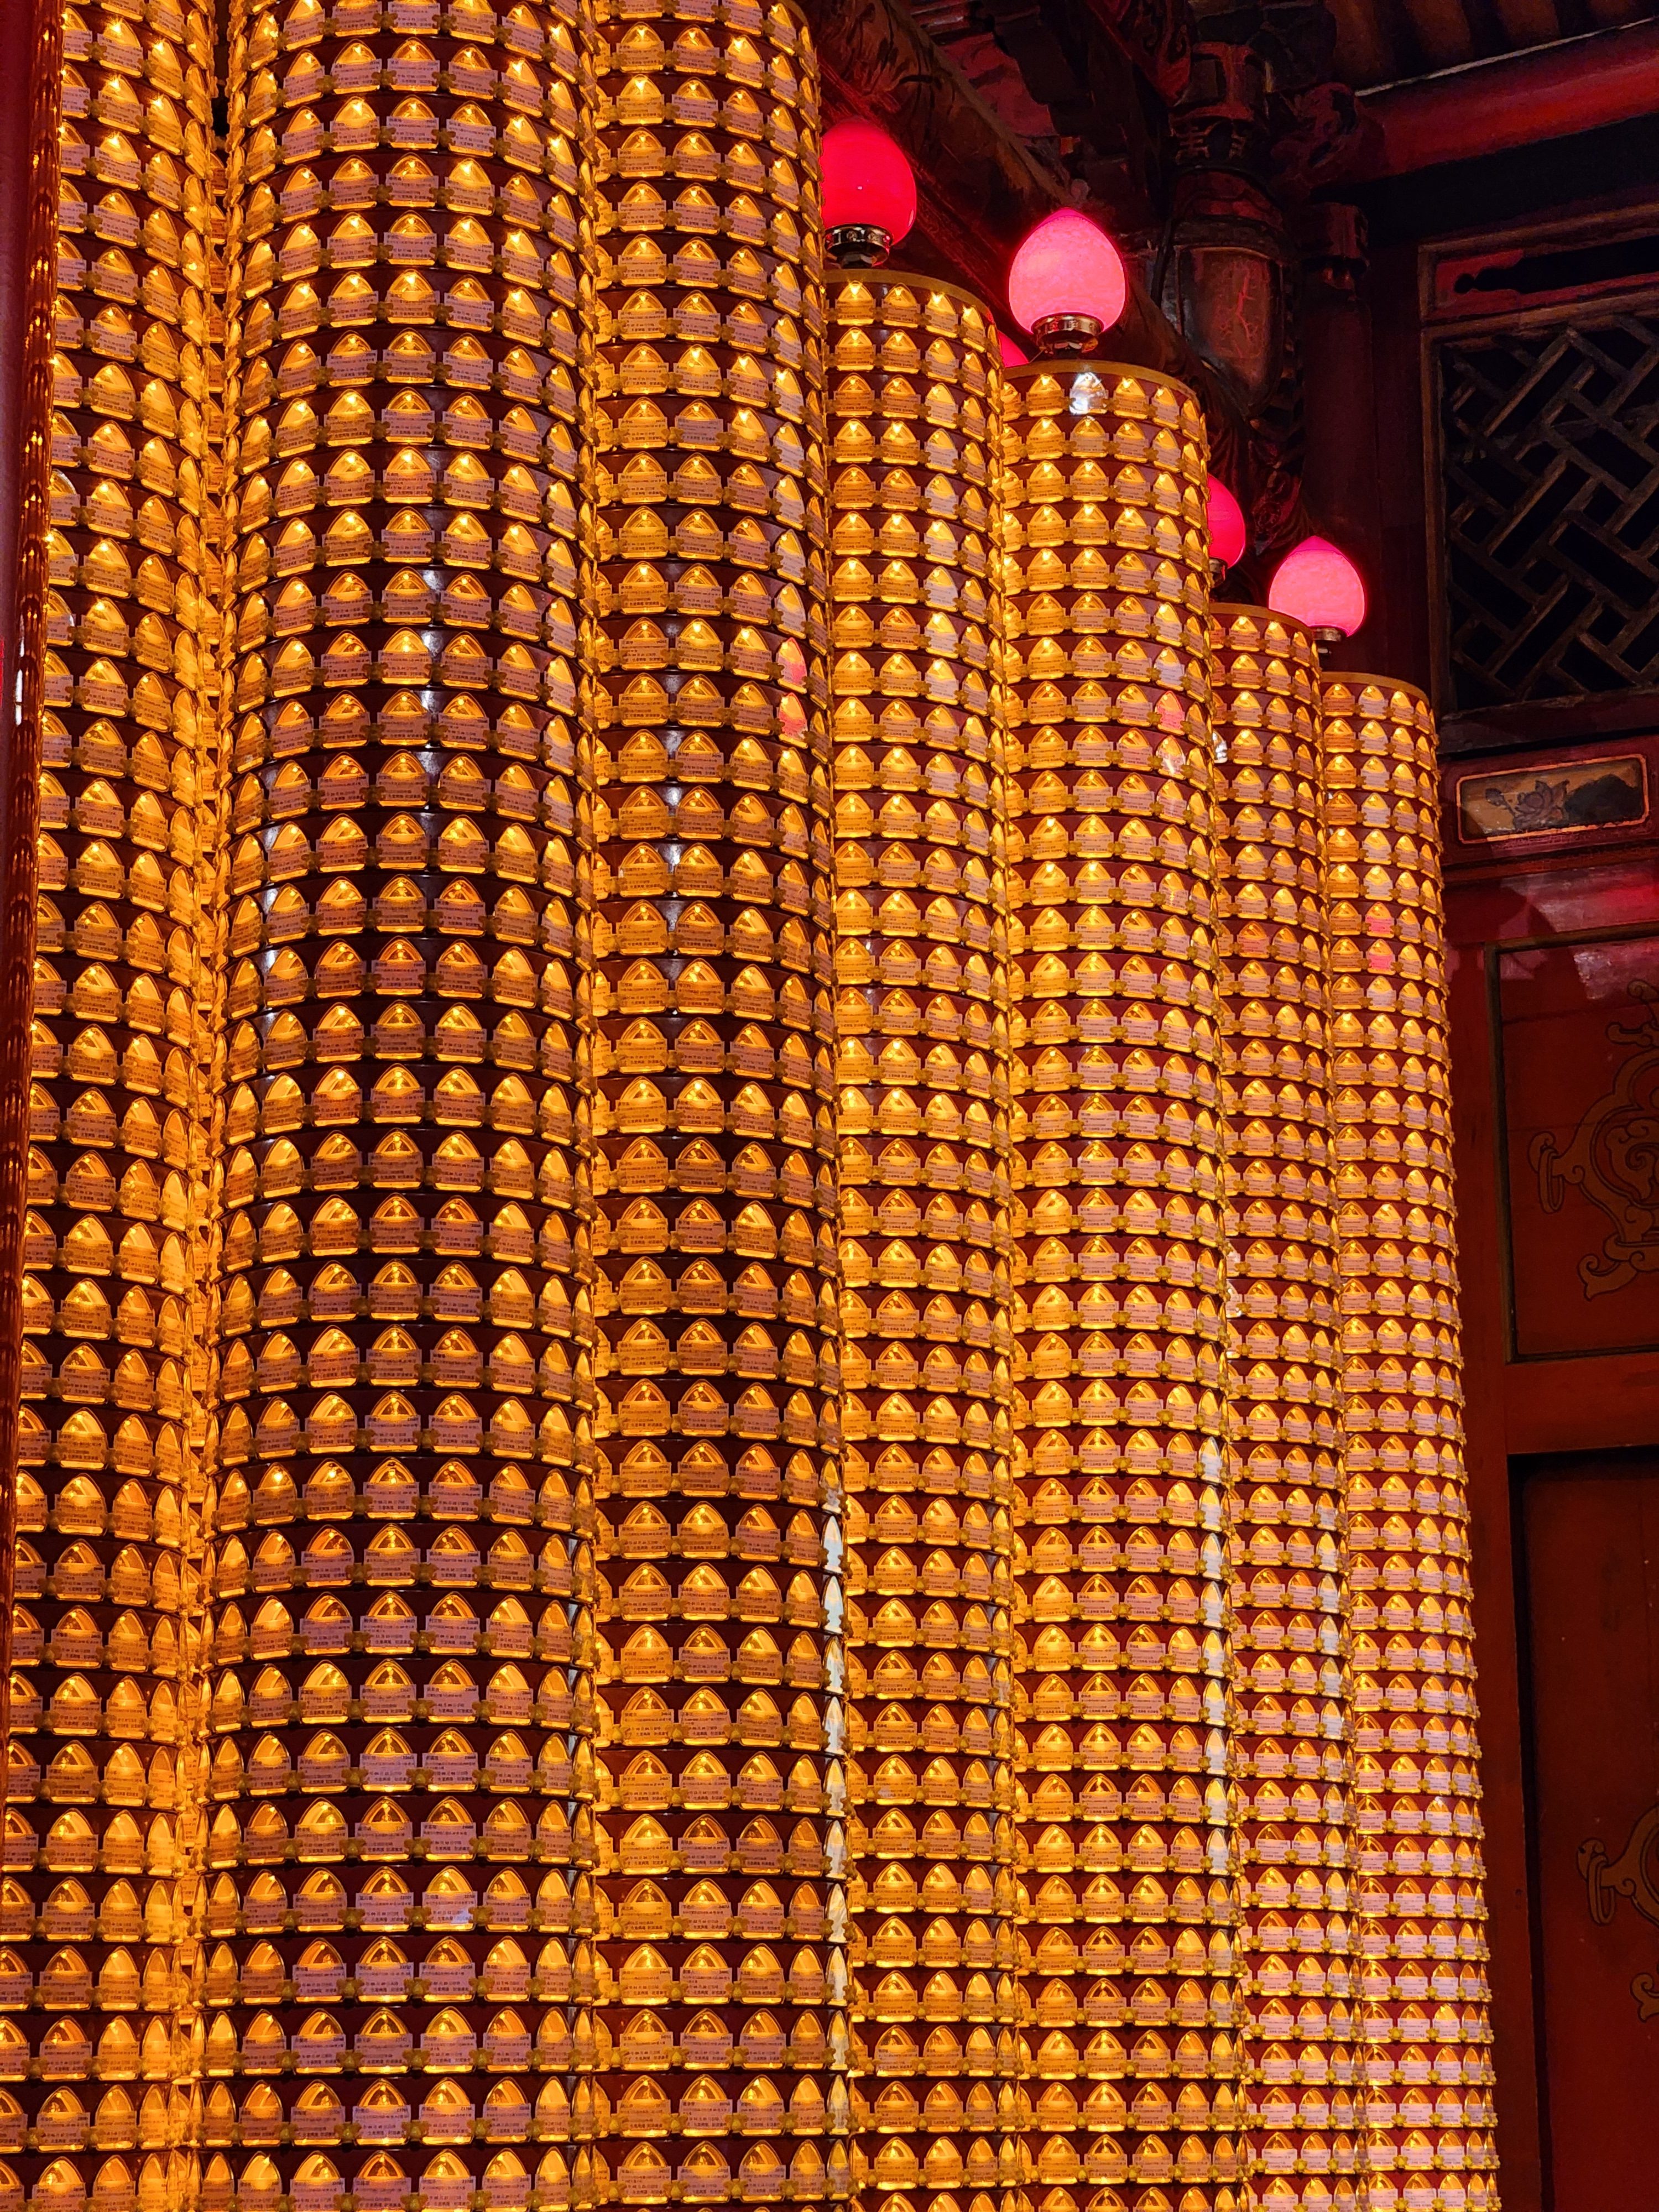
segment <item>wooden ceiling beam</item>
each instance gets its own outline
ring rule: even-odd
[[[1374,158],[1363,173],[1366,178],[1394,176],[1570,136],[1652,113],[1659,74],[1659,25],[1648,21],[1474,65],[1364,96],[1361,109],[1381,126]]]
[[[1194,15],[1186,0],[1083,0],[1084,6],[1169,109],[1174,109],[1187,90],[1197,32]]]

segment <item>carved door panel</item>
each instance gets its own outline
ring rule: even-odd
[[[1538,1982],[1552,2212],[1591,2212],[1654,2203],[1653,2084],[1659,2073],[1659,1456],[1612,1454],[1522,1463],[1526,1627],[1531,1692],[1530,1821],[1540,1957]]]
[[[1507,1160],[1513,1356],[1525,1358],[1659,1346],[1659,938],[1635,936],[1586,938],[1501,950],[1497,963]]]

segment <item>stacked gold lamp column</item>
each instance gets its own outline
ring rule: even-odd
[[[1012,1945],[1006,979],[1003,865],[1006,805],[1000,709],[1000,578],[996,519],[1000,364],[994,321],[972,297],[921,278],[851,267],[829,283],[832,609],[848,1624],[851,1967],[857,2001],[854,2168],[863,2201],[889,2212],[993,2205],[1009,2179],[1016,2009]],[[825,139],[825,214],[837,246],[841,164],[901,157],[866,126],[840,125]]]
[[[1017,1442],[1024,1525],[1018,1579],[1024,1881],[1027,1891],[1028,2190],[1042,2208],[1232,2204],[1237,2166],[1227,1782],[1217,1033],[1202,419],[1190,393],[1146,374],[1076,358],[1015,369],[1006,381],[1008,645],[1014,963],[1020,981],[1015,1048]]]
[[[1359,620],[1358,574],[1321,538],[1294,550],[1261,608],[1211,606],[1202,416],[1182,386],[1091,356],[1127,289],[1110,243],[1065,209],[1015,257],[1009,301],[1040,357],[1010,372],[980,301],[882,264],[915,198],[892,142],[852,123],[820,163],[817,64],[793,0],[103,0],[65,9],[12,1668],[0,1912],[0,2212],[572,2212],[746,2201],[935,2212],[1497,2212],[1432,720],[1413,689],[1317,667],[1331,608]],[[212,125],[215,40],[223,39],[228,130]]]
[[[592,367],[591,640],[592,1050],[598,1412],[605,1560],[600,1666],[602,1898],[594,2187],[626,2205],[845,2196],[845,1977],[836,1401],[832,1008],[823,613],[822,298],[816,240],[817,76],[807,32],[789,6],[726,0],[705,9],[623,6],[600,21],[590,195]]]
[[[1496,2203],[1474,1680],[1469,1613],[1468,1510],[1462,1457],[1460,1362],[1447,1101],[1447,1037],[1435,733],[1428,703],[1416,689],[1380,678],[1334,673],[1323,682],[1334,1152],[1341,1298],[1355,1843],[1354,1895],[1364,2043],[1365,2202],[1372,2212],[1420,2204],[1439,2212]]]
[[[23,1381],[3,1923],[9,1981],[4,2144],[29,2149],[27,2188],[49,2203],[103,2191],[156,2204],[195,2194],[189,2147],[190,1846],[195,1824],[191,1690],[197,1652],[204,1434],[193,1232],[203,1198],[204,1079],[197,998],[198,788],[211,722],[216,591],[208,287],[207,34],[200,18],[69,13],[64,27],[64,125],[53,373],[40,878],[25,1253]]]
[[[205,1844],[211,1809],[207,1712],[211,1690],[212,1585],[217,1504],[220,1304],[222,1289],[223,1176],[228,856],[226,836],[229,799],[223,695],[224,506],[224,161],[216,139],[209,162],[208,191],[199,221],[206,240],[207,340],[204,347],[203,605],[198,624],[203,708],[196,758],[196,902],[192,1027],[198,1097],[192,1118],[186,1315],[191,1380],[189,1457],[195,1468],[187,1485],[181,1567],[187,1624],[181,1638],[187,1662],[180,1692],[180,1786],[181,1934],[187,1947],[188,1971],[176,1983],[175,2099],[189,2203],[199,2203],[205,2042],[204,1954]]]
[[[204,1063],[197,1008],[198,779],[214,713],[216,568],[208,294],[210,35],[195,9],[65,10],[63,145],[52,403],[38,915],[24,1254],[22,1382],[3,1875],[0,1875],[0,2186],[15,2203],[165,2205],[194,2199],[188,2111],[191,1954],[187,1856],[195,1816],[191,1696],[198,1647],[204,1365],[194,1354],[193,1223],[204,1202]]]
[[[1249,2039],[1250,2161],[1260,2201],[1280,2212],[1304,2203],[1324,2207],[1355,2167],[1354,2045],[1344,1630],[1340,1416],[1325,1007],[1327,973],[1317,657],[1313,636],[1300,624],[1261,608],[1217,605],[1212,617],[1218,811],[1218,930],[1224,988],[1223,1103],[1227,1137],[1230,1474],[1235,1499],[1232,1612],[1236,1841],[1239,1863],[1241,2033]]]
[[[556,6],[299,4],[237,12],[229,26],[228,536],[235,642],[226,684],[230,793],[219,1490],[205,1908],[204,2192],[209,2206],[561,2207],[573,2200],[572,2111],[585,1922],[591,1498],[582,1473],[574,1012],[576,25]]]

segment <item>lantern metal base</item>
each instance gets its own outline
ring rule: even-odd
[[[1042,317],[1033,325],[1031,332],[1039,358],[1050,358],[1063,355],[1091,356],[1097,349],[1103,334],[1104,325],[1099,319],[1082,313],[1066,313]]]
[[[890,232],[875,224],[849,223],[832,227],[828,232],[828,242],[832,258],[842,268],[874,268],[884,265],[893,244]]]

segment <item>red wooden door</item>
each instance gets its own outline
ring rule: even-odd
[[[1647,1455],[1609,1454],[1521,1463],[1532,1732],[1531,1820],[1540,1959],[1540,2023],[1552,2212],[1595,2212],[1659,2204],[1651,2147],[1656,2086],[1659,2080],[1659,1460]]]

